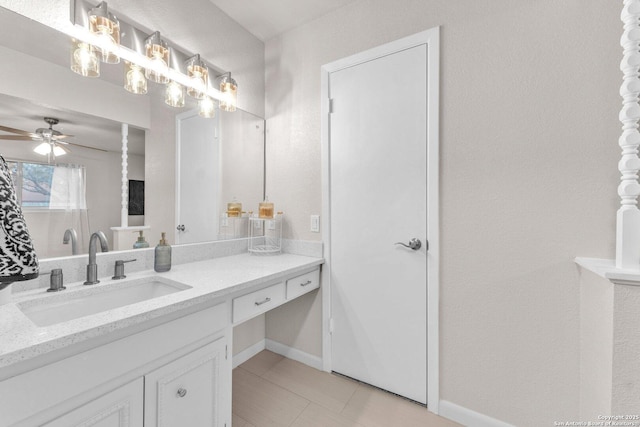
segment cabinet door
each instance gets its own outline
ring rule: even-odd
[[[42,426],[45,427],[138,427],[143,425],[143,378],[134,381],[85,404],[54,420]]]
[[[221,420],[225,411],[221,404],[221,393],[225,390],[222,386],[224,382],[221,368],[225,368],[225,352],[226,338],[221,338],[156,370],[145,376],[145,427],[164,427],[187,426],[209,427],[223,426]]]

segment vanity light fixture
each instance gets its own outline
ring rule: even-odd
[[[165,103],[170,106],[180,108],[185,105],[185,90],[184,86],[172,80],[167,85],[165,91]]]
[[[120,46],[120,24],[117,18],[111,13],[108,10],[107,2],[101,2],[97,7],[90,9],[88,13],[89,19],[89,28],[91,33],[96,35],[104,41],[101,44],[102,48],[96,48],[101,55],[102,62],[116,64],[120,62],[119,56],[114,51]]]
[[[203,116],[215,114],[210,104],[219,102],[219,106],[226,111],[235,111],[237,99],[237,84],[229,73],[221,76],[220,88],[209,85],[210,66],[197,55],[191,56],[162,39],[159,32],[155,32],[150,35],[126,20],[119,20],[108,10],[106,1],[101,3],[96,7],[92,4],[94,0],[70,0],[72,25],[66,32],[74,41],[71,58],[71,67],[73,71],[84,76],[96,77],[100,75],[100,58],[106,62],[125,62],[125,89],[133,93],[140,94],[147,93],[147,79],[167,85],[165,89],[165,101],[169,106],[180,107],[185,106],[185,87],[190,96],[199,100],[210,98],[199,106]]]
[[[150,59],[155,66],[152,68],[146,68],[145,74],[148,79],[157,83],[166,84],[170,81],[167,76],[169,67],[170,51],[167,43],[161,39],[160,32],[156,31],[145,40],[145,45],[146,57]]]
[[[198,102],[199,111],[198,113],[201,117],[206,118],[215,118],[215,109],[216,105],[214,100],[208,96],[206,96]]]
[[[126,61],[125,60],[124,78],[125,82],[124,84],[124,88],[131,93],[136,94],[147,94],[147,81],[145,77],[145,73],[143,69],[139,65]]]
[[[90,44],[80,41],[73,40],[71,50],[71,70],[85,77],[99,77],[100,73],[100,64],[94,48]]]
[[[224,111],[231,112],[236,111],[237,95],[237,83],[231,76],[231,72],[221,75],[220,84],[220,91],[222,97],[220,101],[220,109]]]
[[[208,68],[204,62],[200,59],[200,55],[196,54],[186,61],[188,77],[190,77],[192,84],[187,90],[188,95],[197,99],[203,99],[208,88]]]

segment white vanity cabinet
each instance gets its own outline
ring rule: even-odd
[[[51,427],[91,426],[110,427],[137,427],[191,425],[218,427],[229,426],[231,415],[231,362],[228,349],[231,332],[228,303],[225,301],[212,307],[203,307],[192,313],[174,313],[174,318],[141,331],[27,371],[0,381],[0,427],[45,425]],[[206,423],[181,424],[171,421],[187,415],[197,420],[210,420]],[[175,398],[175,387],[188,390],[183,398]]]
[[[30,427],[34,426],[57,427],[192,427],[231,427],[232,369],[232,342],[233,326],[266,312],[319,287],[319,265],[313,264],[265,276],[248,285],[240,284],[237,288],[215,296],[201,295],[198,302],[191,301],[179,310],[169,306],[143,312],[139,318],[125,317],[95,328],[113,328],[106,332],[98,331],[92,336],[78,341],[73,333],[60,338],[67,341],[57,349],[0,368],[0,427]],[[63,326],[71,330],[86,319],[75,319]],[[43,334],[49,333],[45,328],[36,330]]]
[[[105,427],[131,427],[143,425],[143,379],[139,378],[75,409],[70,412],[43,425],[43,427],[90,427],[94,426]]]
[[[83,404],[50,422],[44,424],[43,427],[157,427],[192,426],[215,427],[224,426],[227,420],[225,406],[228,400],[224,395],[228,382],[224,371],[227,345],[225,336],[214,341],[102,396]]]
[[[221,338],[197,350],[146,375],[144,380],[145,398],[144,411],[145,415],[144,422],[144,427],[202,426],[213,427],[224,426],[223,408],[225,399],[223,395],[226,391],[221,385],[227,381],[223,379],[225,373],[220,371],[224,365],[226,342],[225,338]]]

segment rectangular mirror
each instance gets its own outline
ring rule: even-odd
[[[129,227],[141,227],[151,247],[155,245],[162,231],[166,232],[171,244],[187,243],[247,236],[238,219],[226,218],[227,203],[235,198],[243,203],[243,211],[255,210],[264,196],[264,119],[240,110],[230,113],[217,111],[214,119],[199,118],[195,112],[196,100],[188,99],[184,108],[174,108],[164,104],[164,85],[148,82],[149,94],[132,95],[123,89],[123,64],[102,64],[101,77],[93,79],[78,76],[69,69],[70,41],[66,35],[0,7],[0,53],[6,66],[0,72],[0,149],[0,154],[13,163],[20,194],[31,201],[22,207],[38,255],[41,259],[73,255],[71,237],[65,239],[66,230],[75,230],[77,254],[86,253],[89,234],[100,229],[108,236],[110,248],[130,249],[137,236],[134,230],[111,230],[121,226],[122,174],[122,123],[128,123],[127,180],[144,181],[144,215],[132,215],[127,218]],[[44,141],[15,137],[50,129],[72,137],[59,139],[57,144],[67,153],[52,159],[33,150]],[[207,131],[181,136],[179,130],[188,115],[196,115],[198,121],[207,121]],[[59,188],[66,184],[66,193],[84,193],[85,200],[74,203],[62,203]],[[191,180],[192,200],[185,205],[185,188],[181,188],[181,177]],[[180,170],[180,149],[191,156],[190,163]],[[182,219],[186,212],[197,214],[199,223],[186,223]],[[50,125],[44,118],[56,118],[58,123]],[[176,228],[185,225],[184,233]]]

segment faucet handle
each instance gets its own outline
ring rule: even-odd
[[[116,260],[114,270],[114,275],[111,279],[117,280],[126,278],[126,276],[124,273],[124,263],[133,262],[138,260],[136,259],[131,259],[129,260]]]
[[[50,274],[50,286],[47,290],[47,292],[56,292],[61,291],[67,289],[63,284],[63,273],[62,268],[52,269],[52,272],[40,273],[43,275]]]

